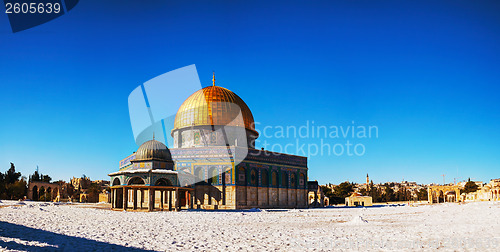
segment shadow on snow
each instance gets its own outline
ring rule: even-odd
[[[65,235],[19,225],[6,222],[0,221],[0,248],[11,250],[44,251],[151,251],[118,245],[82,238]],[[49,244],[44,247],[35,242]],[[14,241],[7,241],[10,237]]]

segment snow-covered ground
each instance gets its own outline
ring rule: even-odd
[[[500,251],[500,202],[481,202],[458,205],[453,203],[434,205],[406,206],[392,206],[365,208],[326,208],[320,209],[207,212],[197,211],[167,212],[122,212],[94,208],[90,205],[41,203],[37,202],[22,202],[2,201],[0,205],[0,249],[29,250],[82,250],[141,251],[145,250],[174,251],[178,250],[185,251],[199,250],[212,251],[267,251],[271,250],[286,251],[373,250],[433,250],[438,248],[446,250]]]

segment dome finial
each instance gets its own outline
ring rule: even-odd
[[[213,86],[215,86],[215,73],[213,70],[213,77],[212,82],[213,80]]]
[[[153,130],[153,140],[155,140],[155,132]]]

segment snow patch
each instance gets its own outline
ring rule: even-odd
[[[346,225],[360,225],[368,223],[368,221],[364,220],[361,215],[360,217],[359,215],[357,216],[356,216],[352,219],[350,221],[343,223]]]

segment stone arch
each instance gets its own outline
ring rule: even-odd
[[[31,198],[32,200],[37,201],[39,200],[39,193],[38,189],[39,190],[37,186],[35,184],[32,189],[32,193]]]
[[[112,181],[112,186],[116,186],[121,185],[121,182],[119,178],[118,177],[116,178]]]
[[[165,178],[160,178],[156,181],[155,186],[171,186],[173,185],[171,181],[169,179]]]
[[[52,187],[48,186],[50,187],[47,187],[46,192],[47,190],[46,195],[46,199],[47,197],[46,201],[51,201],[52,199]]]
[[[144,185],[145,183],[144,179],[140,177],[133,177],[128,180],[128,185]]]
[[[45,196],[46,198],[46,190],[44,186],[41,186],[39,190],[39,198],[38,200],[46,201]]]
[[[54,187],[52,191],[52,199],[55,200],[59,201],[60,191],[60,190],[58,187]]]
[[[455,202],[456,196],[456,192],[452,190],[444,192],[445,202]]]
[[[437,194],[438,198],[438,202],[443,203],[445,198],[444,194],[442,190],[439,190]]]

